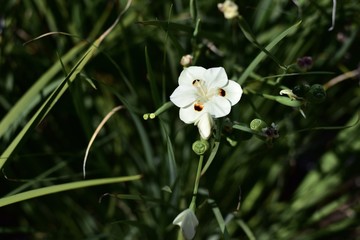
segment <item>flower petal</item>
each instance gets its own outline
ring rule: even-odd
[[[179,214],[176,217],[173,221],[173,224],[176,225],[180,226],[180,228],[184,220],[185,216],[190,209],[186,209],[184,210]]]
[[[200,116],[200,117],[195,123],[198,127],[201,138],[207,140],[210,136],[212,131],[213,123],[213,119],[209,113],[205,112],[205,113]]]
[[[192,86],[194,80],[197,79],[204,80],[206,69],[202,67],[196,66],[191,66],[187,68],[186,68],[181,72],[179,77],[178,80],[179,85],[185,85]]]
[[[231,110],[231,104],[229,100],[224,97],[220,96],[214,96],[211,100],[203,104],[205,105],[204,110],[211,114],[211,116],[215,118],[219,118],[225,116],[229,114]]]
[[[180,107],[184,107],[188,106],[194,102],[195,102],[198,97],[197,93],[197,89],[193,86],[183,85],[179,85],[174,91],[170,97],[170,99],[176,106]]]
[[[174,219],[173,223],[174,225],[178,225],[182,230],[182,232],[185,238],[188,239],[192,239],[195,235],[196,232],[195,229],[198,224],[199,223],[195,214],[192,210],[188,208],[183,211]]]
[[[230,80],[229,81],[227,85],[228,86],[223,87],[223,90],[225,90],[225,95],[224,97],[228,99],[231,103],[232,106],[239,102],[240,99],[242,95],[243,91],[241,87],[237,82]]]
[[[195,123],[201,116],[206,110],[205,111],[205,107],[202,111],[196,111],[193,104],[190,105],[186,107],[180,108],[179,115],[180,119],[187,124]]]
[[[206,70],[205,77],[206,84],[208,89],[217,88],[221,88],[225,86],[228,82],[228,78],[224,68],[220,67],[215,67],[217,68],[210,68]]]

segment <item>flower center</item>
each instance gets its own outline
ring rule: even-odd
[[[194,87],[198,88],[197,89],[198,97],[194,105],[194,110],[199,112],[203,110],[204,108],[204,103],[208,101],[213,97],[216,95],[224,97],[226,94],[225,90],[221,88],[215,89],[208,89],[205,83],[205,81],[199,79],[195,79],[192,83]]]

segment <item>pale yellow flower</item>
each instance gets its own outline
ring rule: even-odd
[[[232,1],[228,0],[227,0],[223,3],[220,3],[217,5],[219,10],[222,12],[223,12],[225,18],[227,19],[231,19],[236,17],[240,14],[238,12],[238,8],[237,4]]]

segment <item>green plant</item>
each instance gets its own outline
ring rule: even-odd
[[[353,0],[337,2],[334,27],[331,31],[333,6],[331,1],[241,1],[227,20],[219,10],[217,1],[100,1],[24,1],[5,1],[0,10],[0,135],[2,177],[0,192],[0,238],[51,239],[166,239],[182,238],[181,231],[172,222],[179,213],[188,208],[194,212],[198,222],[194,239],[359,239],[359,195],[358,178],[360,143],[358,138],[360,95],[358,80],[359,4]],[[183,69],[179,62],[186,54],[193,55],[188,66],[223,67],[229,78],[240,84],[243,92],[240,100],[226,117],[214,119],[208,141],[209,149],[198,156],[192,150],[193,143],[201,138],[196,126],[184,124],[179,118],[179,109],[170,102],[170,95],[178,85],[178,78]],[[82,173],[86,154],[86,180]],[[196,145],[196,151],[205,149],[204,145]]]

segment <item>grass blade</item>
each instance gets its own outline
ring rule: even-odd
[[[141,175],[132,175],[134,176],[118,177],[114,178],[96,179],[92,180],[80,181],[75,182],[56,185],[28,191],[14,195],[6,197],[0,199],[0,207],[6,206],[14,203],[26,200],[37,197],[65,191],[81,188],[99,185],[109,184],[114,183],[130,181],[133,181],[141,179]]]
[[[84,179],[86,175],[86,169],[85,171],[86,163],[89,151],[96,137],[102,128],[105,124],[110,118],[115,113],[123,108],[123,106],[118,106],[114,108],[105,116],[96,129],[91,138],[86,149],[86,150],[83,162],[83,175]]]
[[[61,69],[61,63],[57,62],[35,82],[32,86],[17,102],[11,109],[3,118],[0,123],[0,138],[11,129],[15,129],[22,118],[26,116],[24,113],[31,111],[28,106],[30,101],[40,95],[44,96],[42,91],[47,84]],[[63,64],[66,64],[78,54],[85,46],[85,42],[82,42],[70,50],[62,59]]]
[[[208,199],[208,203],[212,208],[213,214],[214,214],[220,228],[221,232],[223,235],[223,239],[230,239],[226,226],[225,220],[223,218],[219,208],[218,207],[213,199]]]
[[[38,110],[28,122],[25,126],[10,144],[5,151],[1,154],[0,159],[0,170],[7,160],[12,154],[16,149],[20,143],[24,140],[27,134],[38,124],[39,124],[67,89],[70,83],[74,81],[77,76],[82,70],[89,61],[97,52],[97,50],[101,43],[105,38],[113,29],[116,25],[120,19],[120,18],[130,6],[131,0],[129,0],[127,5],[124,10],[120,13],[118,17],[110,27],[101,35],[98,38],[94,43],[81,58],[73,68],[69,74],[62,82],[58,87],[49,97],[46,101]]]
[[[215,142],[209,157],[206,163],[201,172],[201,175],[204,175],[207,170],[211,164],[215,157],[220,145],[220,142]]]
[[[267,56],[265,52],[261,52],[250,64],[246,69],[238,80],[237,82],[241,85],[243,84],[248,77],[259,64],[263,59]],[[269,51],[275,46],[284,38],[289,34],[291,33],[300,25],[301,21],[299,22],[287,29],[278,36],[270,43],[264,48],[268,51]]]

